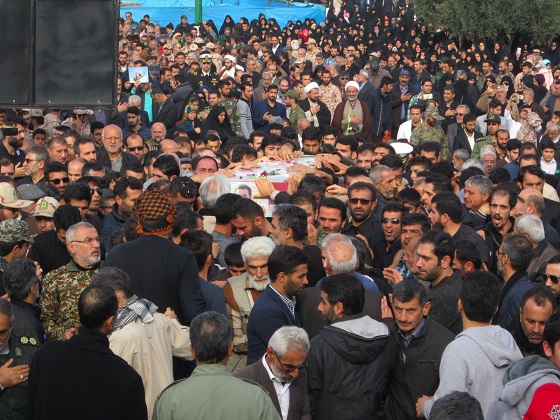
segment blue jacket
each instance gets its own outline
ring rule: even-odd
[[[508,279],[504,285],[501,293],[498,312],[496,314],[493,319],[493,324],[498,325],[506,330],[511,331],[515,329],[515,322],[519,315],[519,310],[524,295],[529,289],[533,287],[533,283],[529,281],[527,272],[524,271],[520,272],[516,272]]]
[[[272,335],[282,326],[300,326],[299,320],[293,315],[288,307],[282,300],[269,284],[259,298],[252,309],[249,317],[247,329],[248,345],[248,352],[247,365],[254,363],[264,355],[268,346],[268,342]]]
[[[391,130],[392,117],[391,94],[383,95],[381,92],[379,87],[373,94],[373,136],[383,136],[384,131]]]
[[[114,232],[119,230],[123,228],[124,224],[127,219],[120,215],[117,211],[117,205],[115,202],[112,207],[112,211],[104,217],[103,222],[101,234],[103,244],[105,247],[105,249],[109,249],[109,245],[111,236]]]
[[[267,133],[269,132],[269,122],[263,119],[264,114],[268,111],[268,102],[266,99],[255,104],[253,112],[253,122],[254,130],[262,130]],[[286,109],[284,105],[276,102],[275,106],[276,110],[276,115],[286,120]]]

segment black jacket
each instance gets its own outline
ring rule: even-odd
[[[388,395],[386,403],[387,420],[416,420],[416,401],[424,395],[433,396],[439,385],[439,367],[442,355],[446,347],[455,338],[454,334],[433,320],[428,316],[420,333],[410,341],[407,349],[404,345],[403,340],[399,334],[397,325],[392,321],[390,327],[392,337],[399,349],[397,361],[391,374],[388,386]]]
[[[362,313],[342,318],[323,328],[318,335],[312,339],[308,360],[308,387],[313,420],[334,419],[384,419],[383,399],[388,376],[394,365],[396,356],[396,346],[390,335],[388,328],[385,324],[375,321]]]
[[[178,112],[175,104],[172,100],[167,98],[162,105],[156,104],[152,106],[153,110],[153,121],[154,123],[158,122],[163,123],[168,131],[172,129],[177,121],[178,120],[177,115]]]
[[[196,316],[204,311],[206,305],[198,280],[198,270],[195,258],[192,252],[175,244],[169,240],[162,237],[149,235],[141,237],[133,241],[119,245],[111,250],[105,262],[105,266],[112,266],[120,268],[130,276],[132,283],[132,289],[135,294],[154,302],[162,313],[168,307],[174,310],[182,324],[187,324]]]
[[[103,146],[97,153],[97,162],[100,163],[105,167],[111,169],[112,167],[111,161],[109,157],[108,153]],[[128,166],[131,163],[140,163],[140,161],[133,155],[127,152],[122,151],[122,167]]]
[[[467,150],[469,153],[469,157],[472,152],[472,149],[469,142],[465,132],[462,129],[454,138],[452,151],[454,152],[455,151],[461,149]],[[482,133],[476,131],[475,130],[474,135],[475,140],[477,138],[484,137]]]
[[[147,410],[142,379],[134,369],[110,350],[107,335],[80,326],[78,334],[66,341],[49,341],[37,350],[31,364],[28,388],[29,419],[77,419],[136,420],[147,419]]]
[[[320,111],[316,114],[319,125],[318,128],[321,128],[330,125],[331,121],[331,113],[325,103],[319,100],[318,99],[317,103],[320,107]],[[298,102],[298,104],[303,111],[306,112],[310,110],[310,105],[309,100],[305,99]]]
[[[15,301],[11,300],[11,305],[14,312],[14,322],[13,333],[19,337],[34,338],[39,344],[43,344],[45,340],[45,332],[40,320],[40,313],[41,311],[39,306],[23,301]]]

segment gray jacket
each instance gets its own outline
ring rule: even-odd
[[[503,380],[504,386],[499,397],[500,402],[498,410],[493,418],[507,420],[522,419],[529,407],[536,391],[541,385],[552,383],[560,385],[560,370],[551,362],[543,357],[534,355],[522,359],[510,365],[505,374]]]

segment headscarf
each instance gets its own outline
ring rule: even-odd
[[[154,235],[165,235],[171,232],[175,216],[175,211],[173,206],[167,196],[154,188],[144,191],[137,200],[133,208],[134,213],[138,222],[136,229],[141,236]]]
[[[225,108],[221,106],[217,106],[212,109],[209,113],[202,126],[202,132],[205,133],[210,130],[214,130],[217,131],[223,144],[225,144],[229,138],[235,136],[235,133],[231,127],[229,117]],[[225,112],[225,119],[223,123],[219,123],[218,116],[223,112]]]

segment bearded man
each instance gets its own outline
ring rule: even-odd
[[[247,240],[241,247],[241,255],[247,271],[241,275],[229,278],[223,289],[227,305],[228,316],[234,332],[233,343],[233,352],[228,361],[228,366],[234,373],[247,365],[247,324],[251,310],[270,281],[268,273],[268,259],[275,247],[274,241],[268,237],[258,236]]]

